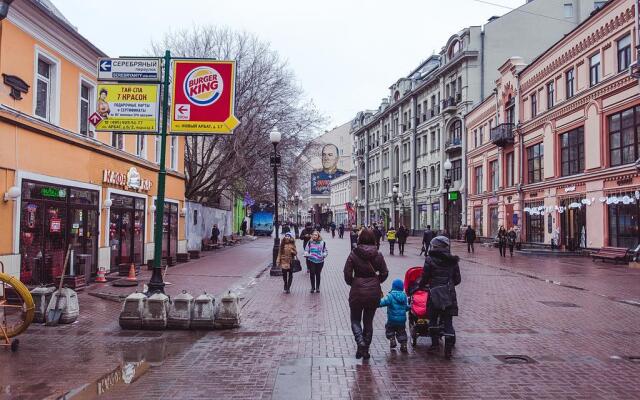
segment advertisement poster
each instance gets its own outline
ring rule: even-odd
[[[338,147],[334,144],[326,144],[322,147],[321,154],[322,169],[311,173],[311,194],[320,195],[330,195],[330,181],[345,174],[345,171],[338,169],[338,164],[340,157]]]
[[[235,94],[235,61],[195,60],[178,60],[173,62],[173,82],[171,122],[170,129],[172,133],[207,134],[231,134],[240,121],[234,116]]]
[[[98,84],[97,91],[98,97],[96,105],[96,112],[89,121],[95,125],[97,131],[122,132],[158,132],[158,110],[159,92],[158,85],[150,84],[104,84]]]
[[[256,236],[267,236],[272,235],[274,219],[274,208],[272,203],[267,203],[262,202],[254,204],[251,208],[251,228]]]

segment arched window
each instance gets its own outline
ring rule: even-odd
[[[460,41],[458,40],[456,40],[450,45],[448,55],[449,59],[451,59],[453,58],[460,52],[461,48]]]
[[[460,120],[455,120],[457,121],[454,121],[450,128],[450,132],[449,137],[453,144],[459,144],[461,143],[462,131],[462,125]]]
[[[422,170],[423,182],[423,183],[425,190],[428,186],[427,175],[427,170],[426,168]]]
[[[436,186],[436,182],[435,167],[433,166],[430,167],[431,173],[431,178],[430,183],[431,181],[431,187],[432,187]]]
[[[400,97],[400,95],[399,91],[396,91],[394,95],[394,101],[398,101]]]

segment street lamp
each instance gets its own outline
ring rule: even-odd
[[[270,141],[273,146],[273,152],[271,156],[271,165],[273,166],[274,186],[274,226],[275,230],[274,237],[274,242],[272,258],[272,265],[270,271],[270,276],[275,276],[282,275],[282,271],[276,262],[279,249],[279,244],[278,199],[277,170],[277,168],[280,163],[280,157],[277,151],[277,146],[281,140],[281,134],[275,127],[270,133]]]
[[[356,227],[357,230],[357,225],[358,215],[359,209],[358,211],[359,203],[359,198],[356,196],[354,199],[355,218],[354,224]]]
[[[296,206],[296,223],[299,227],[300,223],[300,218],[299,211],[300,199],[301,201],[300,195],[298,191],[296,191],[292,197],[291,199],[292,201]]]
[[[402,193],[399,193],[397,185],[394,185],[392,191],[393,192],[388,193],[388,196],[391,202],[392,208],[391,212],[392,216],[391,226],[397,229],[396,225],[395,210],[397,204],[402,201],[402,197],[403,197]]]
[[[445,211],[444,215],[445,219],[445,236],[449,237],[449,190],[451,186],[451,175],[452,164],[448,157],[444,163],[445,174],[444,181],[444,186],[446,191],[445,204]]]

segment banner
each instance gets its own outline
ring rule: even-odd
[[[234,114],[235,94],[235,61],[195,60],[176,60],[173,64],[173,81],[170,131],[174,133],[207,134],[231,134],[234,128],[240,123]]]
[[[345,174],[345,171],[337,170],[333,173],[328,173],[323,170],[311,173],[311,194],[322,195],[330,195],[330,184],[331,180],[339,177]]]
[[[95,125],[97,131],[120,132],[158,132],[158,108],[159,94],[158,85],[152,84],[98,84],[97,89],[98,98],[96,104],[96,112],[90,118],[90,122]]]

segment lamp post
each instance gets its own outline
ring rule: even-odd
[[[299,207],[300,203],[300,195],[298,191],[296,191],[292,197],[291,199],[292,201],[296,206],[296,223],[299,227],[300,223]]]
[[[354,199],[355,218],[354,224],[356,227],[357,230],[358,213],[360,211],[358,210],[359,204],[359,198],[356,196]]]
[[[391,219],[391,226],[397,229],[396,225],[395,210],[396,206],[400,200],[401,202],[403,197],[402,193],[399,193],[397,185],[394,185],[392,191],[393,192],[388,193],[388,196],[391,202],[392,207],[391,214],[392,214]]]
[[[272,265],[270,271],[270,276],[278,276],[283,274],[276,262],[279,249],[279,232],[278,209],[278,196],[277,173],[277,168],[280,163],[280,157],[277,151],[277,146],[281,140],[281,134],[275,127],[270,133],[270,141],[273,146],[273,152],[271,156],[271,165],[273,166],[274,186],[274,242],[272,258]]]
[[[444,163],[445,174],[444,181],[444,186],[446,191],[445,202],[445,211],[444,215],[445,219],[445,236],[449,237],[449,190],[451,186],[451,177],[450,172],[451,174],[452,164],[448,157]]]

